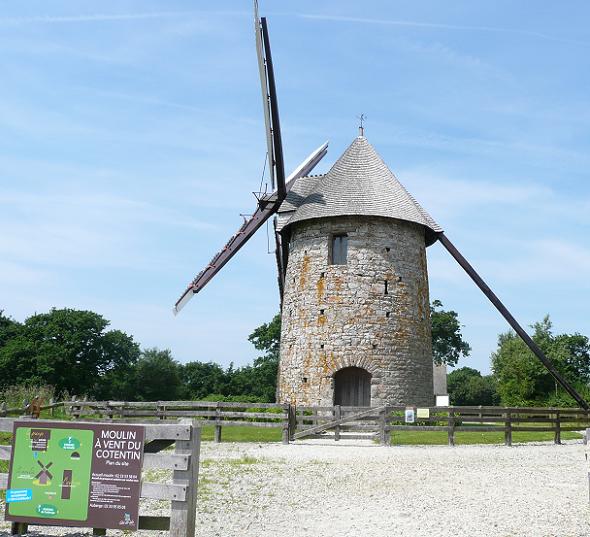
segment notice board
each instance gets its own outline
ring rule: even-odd
[[[144,442],[144,426],[123,424],[16,421],[14,425],[8,488],[6,492],[5,520],[35,524],[133,530],[138,528],[141,476]]]

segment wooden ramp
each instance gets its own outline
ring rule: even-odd
[[[386,406],[381,406],[368,409],[358,413],[354,414],[322,424],[308,428],[293,435],[294,440],[317,435],[334,428],[360,420],[374,414],[379,414],[385,411]],[[368,434],[366,438],[370,438]]]

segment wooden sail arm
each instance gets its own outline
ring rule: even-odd
[[[270,217],[277,212],[284,199],[276,192],[261,199],[259,205],[253,215],[240,228],[236,234],[232,236],[220,252],[216,254],[210,262],[189,284],[184,292],[175,304],[173,311],[176,315],[195,294],[199,292],[223,267]],[[289,177],[285,186],[285,197],[298,178],[308,175],[326,154],[328,143],[326,142],[306,158],[294,171]]]

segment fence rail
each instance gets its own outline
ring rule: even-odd
[[[383,444],[389,445],[395,442],[396,432],[407,431],[421,432],[430,431],[446,432],[449,445],[455,445],[455,432],[497,432],[504,433],[504,444],[512,445],[512,432],[553,432],[555,444],[561,443],[561,433],[567,431],[579,431],[590,427],[590,412],[579,408],[491,407],[484,406],[468,407],[422,407],[422,416],[418,417],[418,407],[390,406],[373,409],[375,413],[370,413],[370,407],[296,407],[295,420],[298,430],[303,431],[309,430],[310,434],[297,433],[295,437],[330,438],[337,440],[345,438],[377,438]],[[405,414],[407,409],[412,411],[413,422],[407,424]],[[359,418],[352,421],[344,419],[356,416]]]
[[[189,418],[200,425],[213,425],[215,429],[214,442],[220,442],[222,437],[222,428],[237,426],[245,427],[278,428],[282,429],[282,443],[288,443],[291,435],[290,430],[292,425],[291,408],[290,404],[193,401],[124,402],[120,401],[99,401],[73,400],[63,402],[64,407],[70,415],[77,419],[98,416],[102,418],[125,420],[147,419],[162,420],[180,418]]]
[[[590,426],[590,412],[579,408],[466,406],[462,407],[424,407],[419,418],[417,407],[396,406],[376,407],[326,406],[297,406],[288,404],[199,401],[159,401],[155,402],[91,401],[73,398],[69,401],[39,405],[27,404],[20,408],[9,409],[0,405],[0,415],[21,415],[41,410],[54,410],[61,406],[72,419],[83,420],[89,419],[160,422],[180,418],[189,418],[201,426],[210,425],[215,427],[215,442],[221,442],[223,427],[257,427],[282,429],[282,443],[302,437],[342,439],[373,438],[384,444],[395,443],[397,433],[404,431],[424,432],[431,431],[446,432],[449,445],[455,445],[455,432],[496,432],[504,434],[504,444],[511,445],[513,432],[554,432],[554,443],[560,443],[562,432],[583,430]],[[411,409],[415,418],[413,423],[405,423],[405,411]],[[309,434],[300,434],[309,429]]]

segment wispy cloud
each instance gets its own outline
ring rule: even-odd
[[[377,25],[446,30],[511,34],[553,41],[585,46],[590,46],[590,42],[568,39],[540,32],[509,28],[469,25],[457,25],[438,23],[431,23],[416,21],[366,18],[360,17],[352,17],[332,15],[298,14],[299,17],[307,19],[328,21],[335,22],[342,22]]]
[[[242,14],[242,12],[230,12],[190,11],[159,11],[157,12],[129,13],[103,13],[79,15],[44,15],[28,17],[6,17],[0,18],[0,25],[50,24],[87,23],[104,22],[130,21],[152,19],[183,18],[187,17],[221,15]]]
[[[77,195],[43,195],[23,193],[5,193],[0,196],[0,219],[4,232],[0,238],[0,252],[3,258],[15,263],[32,263],[50,266],[83,267],[119,267],[144,266],[159,270],[167,265],[163,254],[156,254],[154,250],[146,251],[145,245],[150,243],[151,231],[186,229],[190,232],[199,231],[211,231],[214,226],[161,206],[146,202],[97,193]]]
[[[445,218],[462,213],[466,210],[474,210],[492,205],[499,210],[503,206],[519,204],[529,207],[548,202],[555,202],[555,193],[546,186],[521,181],[517,184],[499,184],[477,178],[471,181],[449,178],[425,169],[418,168],[404,171],[399,176],[401,181],[410,188],[412,192],[426,208],[430,207],[435,208],[437,214]]]

